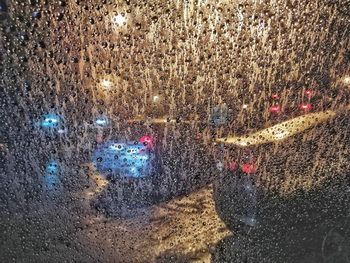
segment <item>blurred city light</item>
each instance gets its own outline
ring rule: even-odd
[[[139,141],[144,144],[147,148],[148,149],[152,149],[153,147],[153,138],[151,136],[147,135],[143,136],[142,136]]]
[[[288,136],[288,132],[286,131],[282,131],[280,130],[276,132],[275,135],[275,139],[277,140],[281,140],[287,137]]]
[[[64,129],[59,129],[56,131],[60,134],[66,133],[66,130]]]
[[[138,178],[148,176],[150,175],[150,170],[151,166],[150,161],[150,152],[146,150],[147,146],[140,142],[128,142],[108,141],[102,145],[97,149],[93,155],[93,162],[98,172],[116,177],[131,177]]]
[[[274,105],[270,107],[269,111],[273,113],[277,113],[281,111],[281,109],[279,105]]]
[[[300,109],[305,110],[303,111],[308,111],[312,109],[312,105],[309,103],[305,103],[307,104],[302,104],[300,105]]]
[[[60,122],[60,117],[56,114],[47,114],[42,116],[42,121],[40,121],[40,126],[43,128],[55,128],[59,126]]]
[[[343,79],[343,83],[346,85],[350,85],[350,76],[345,76]]]
[[[155,95],[154,97],[153,95],[153,102],[158,102],[160,99],[159,95]]]
[[[101,116],[97,118],[96,117],[95,124],[100,127],[104,127],[104,126],[108,125],[108,121],[107,117]]]
[[[277,124],[271,127],[258,131],[254,133],[243,136],[236,136],[221,138],[216,139],[217,142],[222,142],[228,144],[233,144],[244,147],[249,145],[250,146],[272,142],[278,140],[284,139],[293,135],[301,132],[317,124],[327,120],[337,114],[333,111],[324,111],[326,112],[321,112],[304,114],[300,116]]]
[[[310,96],[314,93],[310,90],[305,90],[305,94],[309,97],[312,97]]]
[[[112,144],[108,147],[111,149],[117,151],[122,151],[124,148],[124,144],[122,143],[115,143],[113,144]]]
[[[59,181],[59,176],[58,178],[59,172],[59,165],[57,161],[53,160],[52,160],[48,162],[45,167],[45,171],[43,179],[43,185],[44,189],[51,191],[57,189]]]
[[[102,79],[101,81],[101,85],[104,89],[108,90],[112,87],[113,83],[113,82],[107,79]]]
[[[118,26],[121,26],[126,24],[127,19],[124,15],[120,14],[116,15],[113,18],[113,23]]]
[[[247,164],[243,164],[242,167],[242,171],[247,174],[251,174],[256,172],[256,169],[254,165],[250,163],[245,163]]]

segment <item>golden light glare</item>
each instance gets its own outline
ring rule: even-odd
[[[158,95],[154,95],[156,96],[153,96],[153,102],[158,102],[160,98]]]
[[[118,26],[122,26],[126,24],[127,20],[126,16],[125,16],[121,14],[117,14],[119,15],[115,15],[113,18],[113,23]]]
[[[103,79],[102,81],[101,79],[101,85],[104,89],[108,89],[108,90],[113,86],[113,82],[107,79]]]
[[[343,79],[343,83],[346,85],[350,85],[350,76],[345,76]]]
[[[275,134],[275,139],[277,140],[281,140],[285,138],[286,136],[287,138],[288,132],[282,131],[277,131]]]
[[[283,140],[293,135],[297,134],[306,130],[307,129],[325,121],[336,115],[336,112],[332,111],[326,111],[324,112],[311,113],[304,115],[300,116],[280,123],[270,127],[258,131],[254,133],[239,137],[236,136],[216,139],[217,142],[222,142],[228,144],[233,144],[244,147],[245,146],[250,146],[262,144],[279,141]]]

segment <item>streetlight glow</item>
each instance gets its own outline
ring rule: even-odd
[[[343,79],[343,83],[346,85],[350,85],[350,76],[345,76]]]
[[[103,79],[101,82],[102,87],[106,89],[110,89],[112,87],[113,83],[113,82],[107,79]]]
[[[153,96],[153,102],[158,102],[160,98],[158,95],[154,95],[156,96]]]
[[[118,26],[122,26],[126,24],[127,19],[124,15],[120,14],[116,15],[113,18],[113,23]]]

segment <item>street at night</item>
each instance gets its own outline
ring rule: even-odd
[[[100,0],[34,0],[22,1],[0,0],[0,262],[42,262],[191,263],[345,263],[350,261],[350,0],[180,0],[172,1]]]

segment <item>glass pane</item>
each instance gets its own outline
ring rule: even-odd
[[[22,1],[0,0],[0,262],[250,262],[344,263],[350,261],[350,186],[349,182],[350,152],[349,102],[350,94],[350,2],[323,0],[188,0],[181,1],[91,0],[36,0]]]

